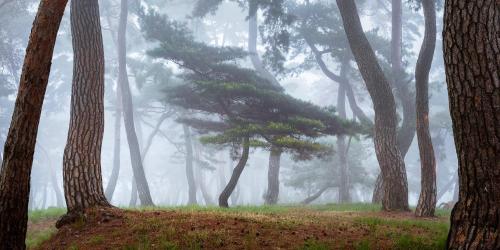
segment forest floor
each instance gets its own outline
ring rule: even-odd
[[[449,211],[438,211],[438,217],[427,219],[417,218],[411,213],[392,213],[380,212],[380,207],[375,205],[357,204],[341,205],[333,205],[239,207],[227,209],[208,207],[147,208],[131,210],[114,210],[112,217],[101,216],[98,211],[83,220],[57,230],[54,226],[56,219],[65,212],[60,209],[53,209],[31,212],[27,240],[28,247],[34,249],[251,249],[444,249],[448,228]]]

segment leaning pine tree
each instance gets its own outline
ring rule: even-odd
[[[227,185],[219,197],[219,206],[228,207],[228,201],[248,160],[250,147],[260,147],[268,149],[277,148],[290,152],[299,159],[308,159],[315,155],[320,155],[330,152],[329,147],[314,141],[321,136],[353,133],[360,129],[354,124],[341,120],[329,109],[324,109],[309,103],[298,100],[284,93],[282,88],[259,76],[255,71],[238,67],[236,60],[246,57],[247,53],[239,49],[226,47],[216,48],[195,41],[184,25],[169,21],[163,16],[152,12],[142,16],[144,33],[148,39],[159,42],[159,46],[148,53],[153,57],[166,59],[176,63],[185,69],[184,79],[185,84],[169,89],[165,100],[173,104],[191,110],[201,111],[204,115],[180,120],[205,135],[201,141],[205,143],[230,146],[236,149],[241,148],[240,158]]]

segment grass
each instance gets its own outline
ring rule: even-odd
[[[449,211],[443,210],[436,211],[437,219],[418,219],[408,214],[394,215],[379,212],[382,206],[370,204],[328,204],[307,206],[295,205],[263,206],[241,206],[229,208],[191,206],[169,207],[153,207],[125,208],[124,224],[104,230],[88,230],[96,225],[84,224],[70,227],[73,232],[63,236],[58,235],[51,239],[56,231],[53,227],[29,233],[26,241],[30,249],[47,240],[52,244],[56,244],[62,238],[76,249],[97,249],[101,246],[113,246],[120,249],[198,249],[213,248],[236,249],[257,249],[274,246],[286,249],[314,250],[347,248],[360,250],[373,249],[443,249],[449,226],[448,221]],[[31,223],[43,223],[47,220],[54,220],[63,214],[66,210],[53,208],[47,210],[31,211],[29,217]],[[75,231],[80,231],[80,236],[77,240],[72,236]]]

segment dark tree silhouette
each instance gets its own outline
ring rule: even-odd
[[[28,202],[30,190],[30,178],[37,135],[42,106],[50,72],[52,57],[55,43],[61,20],[68,0],[42,0],[39,5],[27,47],[14,110],[9,131],[6,140],[0,177],[0,249],[10,250],[25,249],[25,242],[28,214]]]
[[[500,110],[500,10],[498,1],[492,0],[476,1],[454,0],[447,0],[445,4],[444,18],[443,45],[450,108],[453,124],[453,129],[459,164],[459,197],[451,216],[451,225],[447,245],[448,249],[500,249]]]

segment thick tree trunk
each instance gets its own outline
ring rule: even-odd
[[[151,196],[147,180],[145,174],[138,140],[134,123],[134,119],[132,97],[128,80],[126,52],[126,32],[128,12],[128,0],[121,0],[121,8],[118,33],[118,52],[119,74],[119,82],[121,90],[122,98],[124,121],[129,148],[133,172],[141,205],[146,206],[150,206],[154,205]]]
[[[234,169],[231,177],[228,183],[225,188],[222,192],[219,197],[219,206],[222,207],[228,207],[228,200],[234,190],[236,186],[240,176],[247,162],[249,155],[249,139],[247,136],[243,141],[242,148],[243,146],[243,151],[241,155],[241,157],[238,163]]]
[[[425,20],[425,33],[419,57],[417,63],[415,75],[416,79],[416,94],[417,134],[421,165],[421,191],[417,207],[415,212],[417,216],[434,216],[435,209],[437,201],[436,172],[436,163],[432,141],[429,129],[429,97],[428,93],[429,83],[429,74],[433,59],[436,42],[436,17],[435,0],[423,0],[422,4]]]
[[[447,0],[445,4],[444,19],[443,46],[450,107],[453,124],[454,136],[459,164],[459,199],[452,212],[450,230],[447,245],[448,249],[500,249],[500,89],[500,9],[499,2],[494,0],[475,1],[455,0]]]
[[[363,31],[356,6],[355,2],[351,0],[337,0],[337,4],[341,13],[344,26],[350,46],[373,102],[373,106],[375,110],[375,133],[374,137],[375,149],[384,181],[384,198],[382,202],[382,206],[384,210],[391,211],[395,210],[404,211],[409,210],[408,201],[408,185],[406,177],[406,171],[404,162],[396,143],[396,105],[392,94],[390,85],[384,75],[371,46]]]
[[[121,128],[122,114],[121,93],[120,88],[121,87],[117,86],[116,95],[116,100],[115,109],[116,107],[114,126],[114,141],[113,162],[113,166],[111,176],[107,186],[105,190],[105,194],[108,200],[111,202],[117,183],[118,178],[121,165],[120,159],[121,147]]]
[[[280,148],[272,147],[270,151],[269,163],[268,174],[268,183],[267,192],[265,196],[265,204],[270,205],[277,204],[279,196],[279,189],[280,183],[279,178],[280,166],[280,162],[282,151]]]
[[[193,155],[193,148],[191,134],[189,127],[187,125],[183,124],[184,137],[185,141],[186,155],[186,166],[185,170],[188,184],[188,205],[192,205],[197,204],[196,193],[196,185],[194,176],[193,163],[194,156]]]
[[[405,165],[400,151],[397,146],[396,133],[397,122],[395,101],[389,84],[363,31],[355,2],[351,0],[336,0],[342,17],[344,26],[350,46],[373,102],[375,113],[375,123],[374,140],[375,148],[384,181],[384,198],[382,204],[384,210],[391,211],[396,210],[405,211],[409,210],[408,201],[408,189]]]
[[[53,51],[60,23],[68,0],[41,0],[33,25],[27,48],[16,101],[9,131],[6,139],[0,176],[0,249],[10,250],[25,249],[25,242],[28,214],[28,201],[30,190],[30,177],[39,122],[45,93],[49,76]]]
[[[63,182],[68,215],[82,213],[88,208],[99,206],[110,206],[104,195],[101,172],[101,151],[104,128],[104,53],[100,22],[99,7],[97,0],[72,0],[71,5],[71,26],[74,57],[70,120],[67,142],[64,152],[63,163]]]

